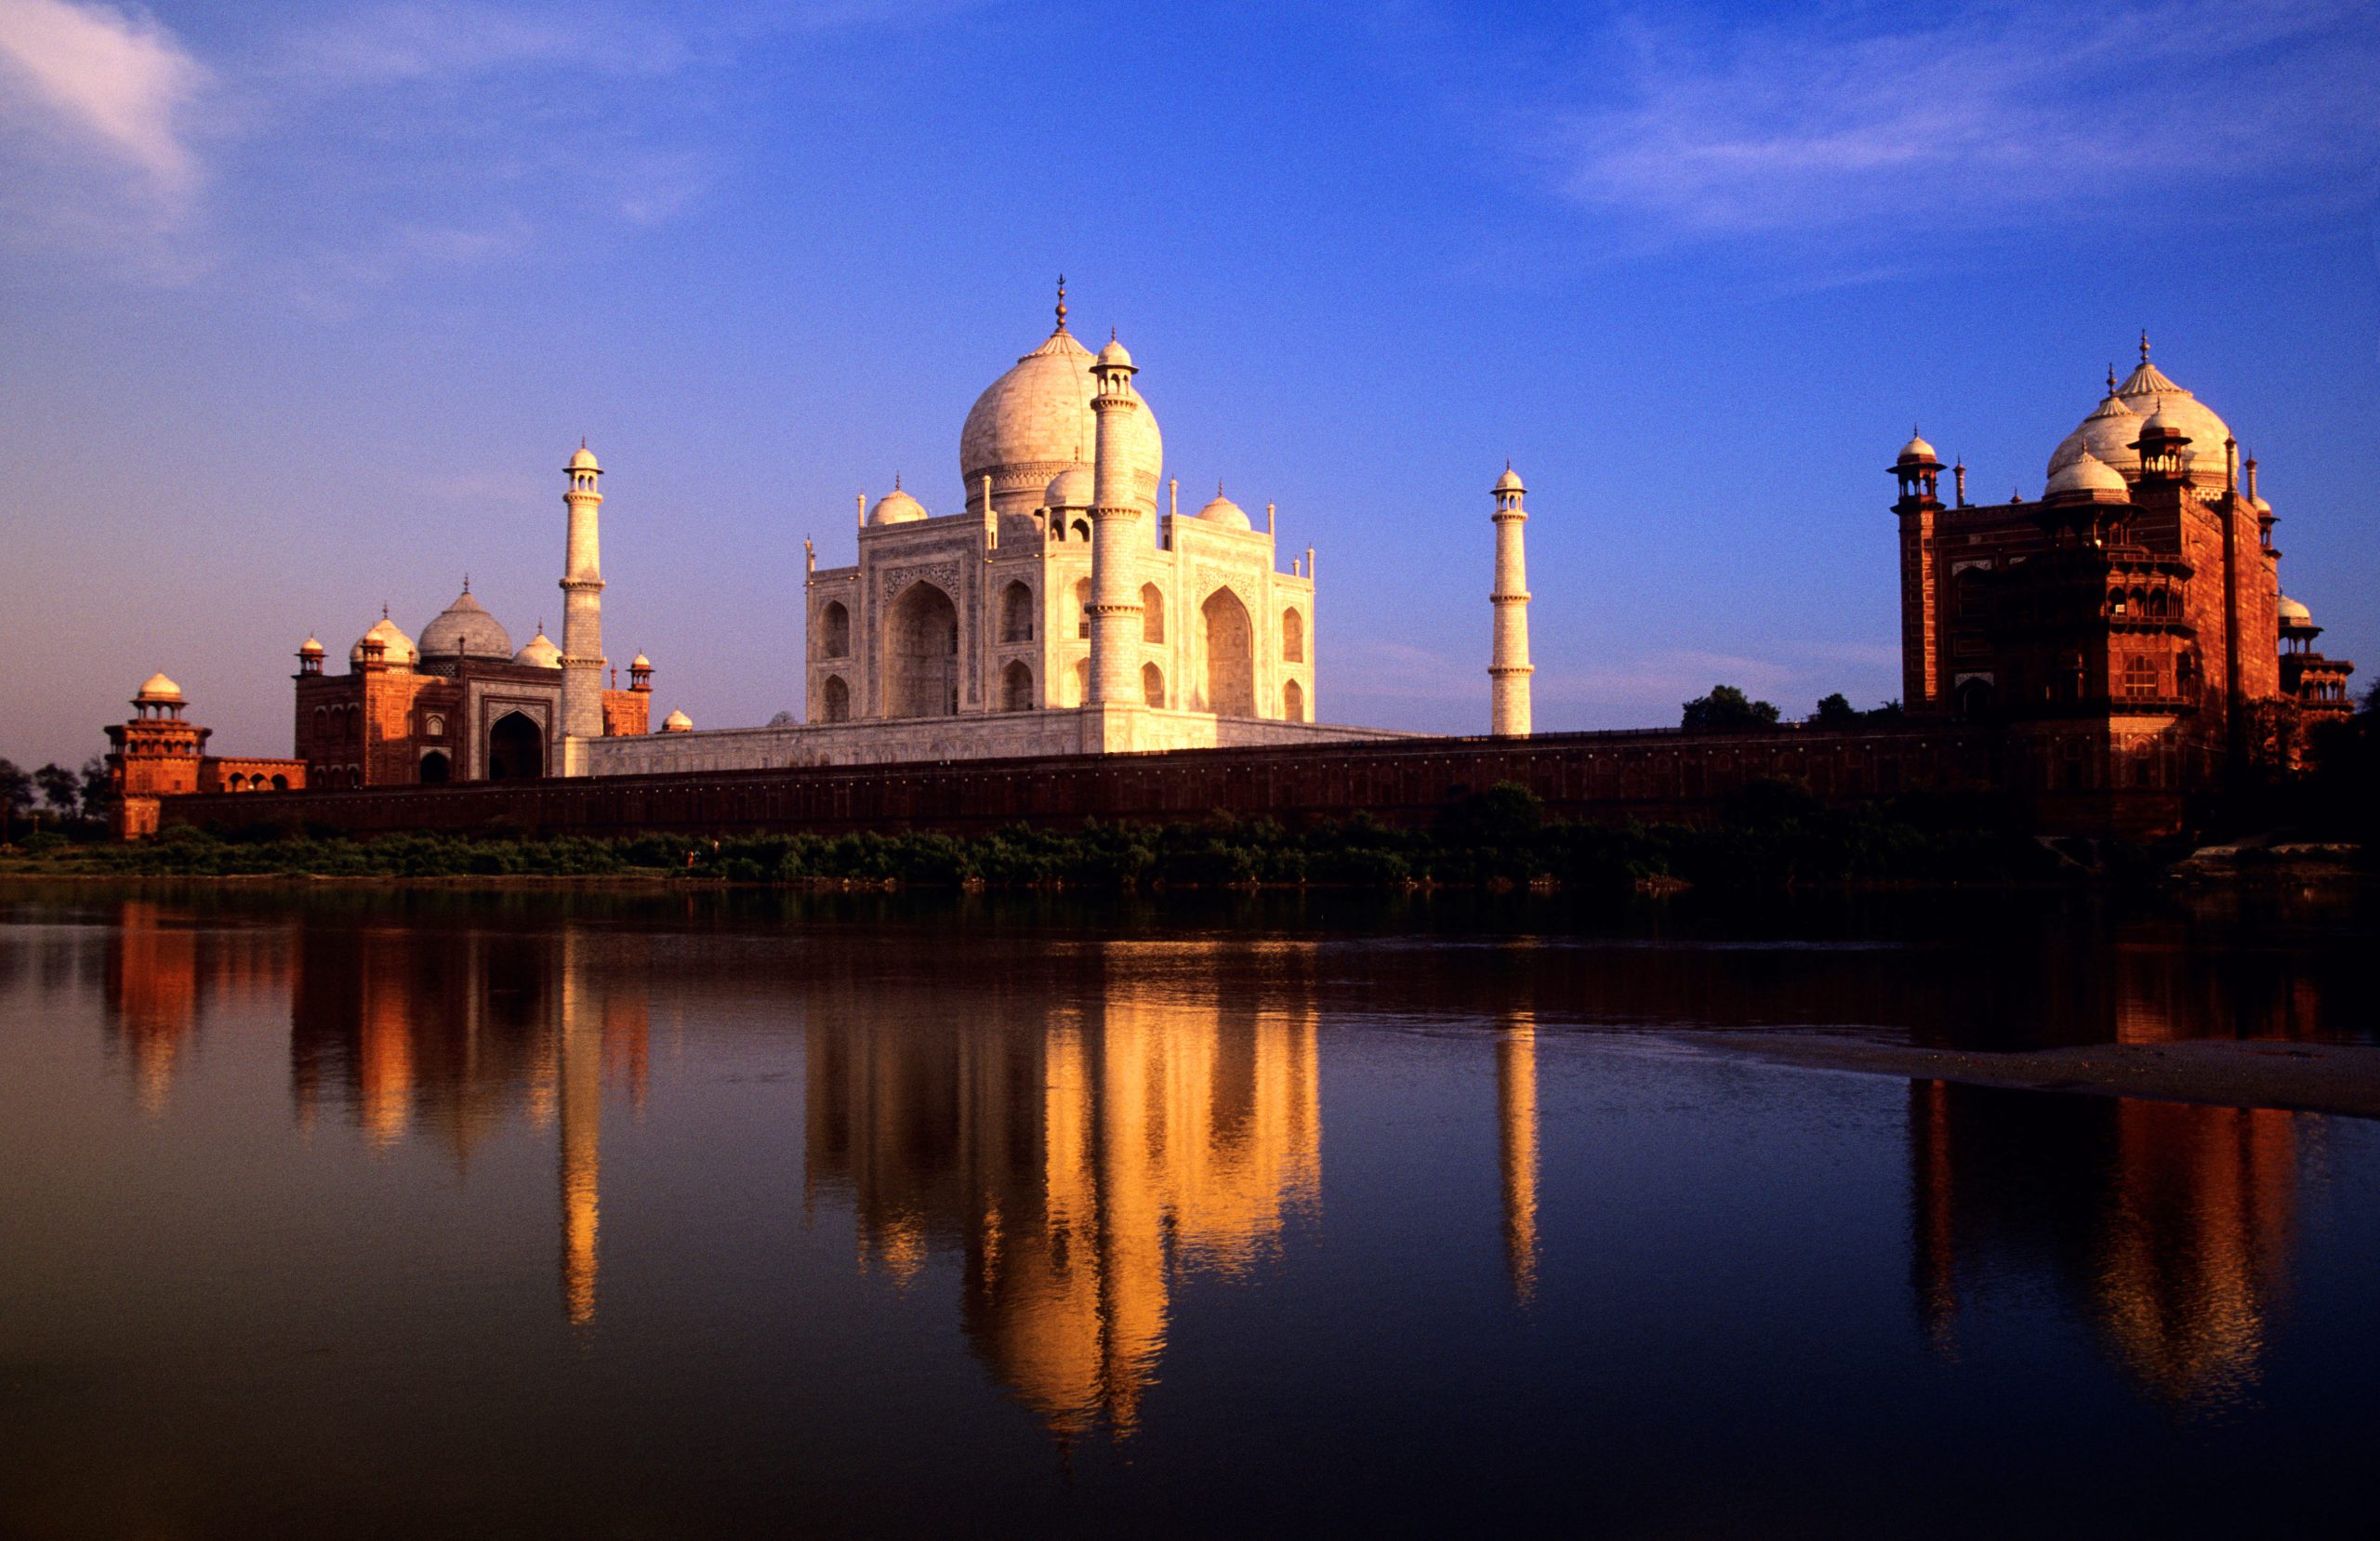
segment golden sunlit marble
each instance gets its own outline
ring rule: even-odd
[[[1539,1241],[1538,1234],[1539,1130],[1535,1019],[1532,1012],[1508,1012],[1497,1046],[1498,1120],[1503,1231],[1507,1262],[1516,1300],[1525,1305],[1533,1301],[1537,1286]]]
[[[889,1013],[872,993],[828,990],[809,1012],[809,1180],[851,1186],[859,1217],[862,1257],[900,1279],[914,1275],[930,1237],[952,1241],[963,1256],[963,1321],[972,1339],[1022,1402],[1062,1436],[1085,1432],[1103,1420],[1119,1436],[1130,1431],[1167,1341],[1171,1283],[1185,1270],[1236,1273],[1277,1244],[1290,1217],[1318,1204],[1320,1146],[1319,1087],[1314,1009],[1299,998],[1225,1009],[1207,992],[1183,992],[1150,978],[1145,960],[1118,953],[1109,988],[1072,1008],[1032,1019],[1002,1012],[945,1031],[906,1013]]]

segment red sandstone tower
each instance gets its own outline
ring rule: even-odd
[[[155,833],[158,826],[158,798],[198,791],[205,742],[212,731],[183,719],[187,704],[178,686],[160,671],[142,684],[131,703],[136,710],[132,719],[106,728],[112,747],[107,758],[112,784],[117,796],[117,834],[126,839]]]

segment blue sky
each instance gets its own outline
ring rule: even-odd
[[[1650,726],[1720,679],[1803,711],[1830,690],[1869,702],[1898,692],[1889,459],[1912,422],[1973,468],[1978,496],[2039,493],[2047,455],[2149,328],[2160,365],[2225,415],[2264,466],[2289,588],[2330,628],[2320,645],[2380,669],[2380,560],[2370,490],[2380,382],[2380,33],[2368,5],[1522,6],[595,5],[334,1],[305,6],[0,1],[0,755],[79,761],[151,670],[180,679],[226,752],[286,753],[290,653],[310,630],[340,652],[387,604],[415,633],[469,576],[518,640],[558,619],[562,461],[584,433],[605,462],[606,642],[655,659],[661,705],[722,727],[800,707],[801,539],[848,560],[853,493],[904,484],[939,512],[958,507],[958,427],[975,393],[1047,332],[1052,277],[1065,271],[1078,332],[1121,330],[1184,489],[1279,503],[1284,547],[1319,548],[1318,692],[1324,718],[1451,731],[1485,727],[1490,483],[1509,454],[1528,480],[1539,727]]]

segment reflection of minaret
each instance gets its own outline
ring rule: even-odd
[[[1497,1084],[1503,1230],[1508,1266],[1516,1300],[1524,1306],[1533,1301],[1537,1286],[1539,1243],[1538,1223],[1539,1121],[1534,1018],[1532,1012],[1518,1010],[1508,1012],[1497,1046]]]
[[[575,928],[566,928],[562,934],[559,990],[560,1016],[557,1048],[560,1116],[559,1165],[562,1232],[562,1284],[566,1314],[575,1325],[591,1322],[595,1307],[603,1035],[588,985],[579,966],[583,944]]]

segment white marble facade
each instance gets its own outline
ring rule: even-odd
[[[1057,710],[1084,705],[1091,645],[1085,610],[1091,575],[1091,357],[1064,328],[1060,327],[982,395],[962,432],[961,475],[970,494],[963,510],[936,518],[898,488],[866,511],[853,566],[813,571],[807,582],[807,721],[816,724]],[[1155,536],[1130,553],[1142,610],[1133,705],[1305,723],[1316,718],[1314,583],[1302,560],[1278,572],[1275,535],[1220,494],[1192,517],[1158,508],[1161,442],[1144,401],[1127,441],[1133,492]]]
[[[1145,401],[1127,383],[1134,406],[1101,451],[1092,414],[1094,356],[1067,331],[1062,288],[1056,330],[982,393],[961,430],[960,468],[966,496],[959,511],[936,516],[900,486],[860,511],[856,562],[844,568],[805,567],[806,723],[571,742],[569,773],[603,775],[1343,741],[1402,736],[1383,731],[1316,725],[1315,599],[1311,549],[1279,571],[1272,510],[1255,520],[1222,494],[1184,516],[1163,475],[1162,439]],[[1096,458],[1111,454],[1138,514],[1126,555],[1140,604],[1131,659],[1138,687],[1121,700],[1088,704]]]

